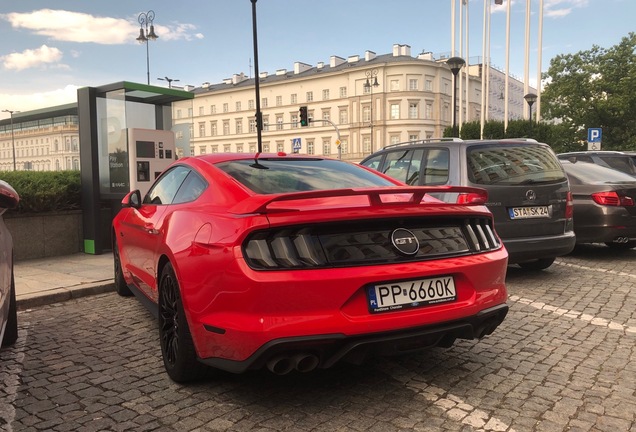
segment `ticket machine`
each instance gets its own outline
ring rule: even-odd
[[[132,128],[128,130],[128,145],[130,190],[139,189],[143,197],[154,181],[176,158],[175,143],[175,136],[172,131],[143,129]]]

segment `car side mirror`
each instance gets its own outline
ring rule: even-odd
[[[129,208],[127,207],[137,208],[137,209],[141,207],[141,194],[139,190],[133,190],[126,195],[122,201],[122,208]]]

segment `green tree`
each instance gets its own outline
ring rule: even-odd
[[[542,116],[562,124],[558,131],[571,133],[571,147],[577,147],[587,139],[587,128],[600,126],[603,130],[603,149],[636,150],[636,71],[636,33],[632,32],[617,45],[607,49],[595,45],[589,50],[571,54],[557,56],[551,60],[549,69],[542,77],[547,83],[542,94]],[[568,145],[562,141],[563,137],[559,137],[560,145]]]

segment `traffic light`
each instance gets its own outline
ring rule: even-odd
[[[300,118],[300,124],[302,127],[307,126],[309,125],[308,110],[307,106],[302,106],[299,108]]]

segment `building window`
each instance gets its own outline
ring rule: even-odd
[[[201,155],[205,155],[206,153],[206,147],[207,146],[204,145],[200,146],[199,153]]]
[[[323,89],[322,92],[322,99],[325,100],[329,100],[329,89]]]
[[[235,122],[236,130],[236,134],[241,134],[243,133],[242,124],[242,119],[236,119],[236,124]]]
[[[339,124],[347,124],[348,122],[348,113],[346,109],[341,109],[339,112]]]
[[[229,135],[230,133],[230,126],[229,121],[224,121],[223,124],[223,135]]]
[[[256,151],[256,144],[249,144],[249,152],[251,153],[255,153]]]
[[[292,114],[291,115],[291,127],[294,128],[298,128],[298,114],[294,114],[296,113]]]
[[[229,144],[225,144],[223,147],[225,153],[230,153],[231,151],[231,145]]]
[[[330,120],[330,109],[326,109],[322,111],[322,119],[325,120]]]
[[[254,119],[250,119],[249,122],[249,133],[255,133],[256,131],[256,120]]]
[[[371,143],[370,138],[371,137],[367,136],[363,138],[363,152],[366,153],[371,153]]]
[[[306,101],[308,102],[312,102],[313,100],[313,92],[311,91],[307,92],[306,93]]]
[[[283,117],[284,116],[280,115],[276,117],[276,124],[277,122],[276,129],[279,130],[283,130]]]
[[[203,116],[204,114],[204,107],[202,106],[200,107],[199,108],[199,116]]]
[[[348,154],[349,152],[348,138],[344,138],[342,140],[341,138],[340,151],[343,154]]]
[[[211,128],[211,136],[216,136],[218,134],[217,127],[217,123],[215,120],[214,122],[210,122]]]
[[[236,112],[241,111],[241,102],[239,101],[238,100],[235,104]]]
[[[409,141],[418,141],[419,139],[419,135],[417,134],[409,134]]]
[[[433,87],[433,84],[431,79],[426,79],[425,84],[425,90],[428,91],[432,91]]]
[[[390,107],[390,118],[393,119],[399,119],[400,117],[400,108],[399,104],[391,104]]]
[[[269,107],[268,106],[268,100],[265,96],[265,98],[262,98],[262,100],[261,104],[263,108]]]
[[[236,147],[236,152],[239,153],[243,153],[243,145],[241,144],[237,144]]]
[[[199,136],[201,137],[205,137],[205,124],[204,122],[200,122],[199,125]]]
[[[252,110],[253,109],[255,108],[255,101],[253,99],[249,99],[251,100],[248,100],[248,109]]]
[[[269,116],[262,116],[263,121],[262,130],[264,131],[268,131],[269,129]]]
[[[177,119],[181,119],[182,117],[182,110],[180,109],[177,110],[177,116],[176,114]]]
[[[276,106],[282,106],[282,96],[276,96]]]
[[[371,116],[370,112],[371,112],[370,106],[364,106],[362,110],[362,121],[365,122],[370,122],[371,120]]]
[[[340,86],[339,91],[340,98],[346,98],[347,96],[347,87],[341,87]]]
[[[189,107],[191,108],[188,108],[188,117],[191,118],[193,117],[193,108]]]
[[[329,140],[323,140],[323,155],[330,155],[331,153],[331,145]]]
[[[223,103],[223,113],[227,113],[229,111],[229,107],[228,103]]]
[[[398,91],[399,89],[399,80],[391,80],[390,83],[390,90],[393,91]]]
[[[290,103],[292,104],[296,104],[297,102],[297,94],[293,93],[295,94],[291,94],[291,98]]]
[[[212,145],[211,148],[211,152],[214,153],[218,153],[218,145]]]
[[[283,152],[284,150],[284,141],[277,141],[277,152]]]
[[[425,109],[425,119],[431,119],[432,117],[432,104],[428,103],[427,102]]]
[[[210,109],[211,114],[216,114],[216,105],[212,105],[211,104]]]
[[[409,90],[412,91],[417,91],[418,89],[418,80],[416,79],[409,79]]]
[[[399,135],[391,135],[390,138],[390,144],[396,144],[400,142],[400,138]]]
[[[307,154],[312,155],[313,155],[315,151],[314,150],[314,142],[312,141],[308,141],[307,144]]]
[[[409,103],[409,119],[417,119],[418,117],[418,104],[414,102],[410,102],[412,103]]]
[[[270,149],[269,143],[263,143],[263,152],[265,153],[269,153]]]

